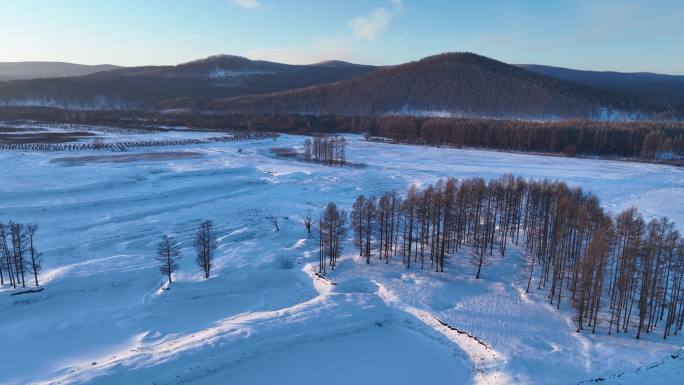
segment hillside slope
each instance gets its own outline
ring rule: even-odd
[[[105,64],[103,65],[86,65],[62,62],[37,62],[4,62],[0,63],[0,81],[19,80],[42,78],[83,76],[98,72],[122,68],[123,67]]]
[[[599,87],[619,92],[628,92],[637,95],[653,98],[662,97],[684,99],[684,75],[670,75],[644,72],[632,73],[609,71],[596,71],[578,70],[552,66],[523,64],[518,66],[533,72],[544,75],[589,86]]]
[[[239,56],[221,55],[173,66],[152,66],[124,68],[75,78],[61,78],[39,79],[0,83],[0,105],[13,106],[46,106],[73,109],[141,109],[154,110],[166,108],[168,101],[182,104],[184,108],[199,107],[206,100],[235,96],[279,91],[304,87],[346,79],[372,71],[375,67],[362,65],[326,63],[309,65],[289,65],[264,61],[253,61]]]
[[[361,77],[328,85],[267,95],[225,99],[212,104],[213,110],[233,112],[240,111],[319,114],[370,115],[393,114],[444,114],[462,116],[478,116],[500,118],[532,118],[536,119],[590,117],[595,117],[602,113],[600,109],[611,96],[596,89],[537,74],[521,68],[471,53],[450,53],[429,57],[419,61],[381,69]]]

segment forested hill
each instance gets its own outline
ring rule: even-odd
[[[536,73],[576,83],[594,87],[598,87],[619,92],[625,92],[649,98],[669,98],[675,100],[684,100],[684,75],[669,75],[645,72],[630,73],[610,71],[596,71],[578,70],[552,66],[523,64],[518,66]]]
[[[548,75],[539,69],[531,70],[470,53],[446,53],[399,65],[379,67],[332,61],[306,65],[291,65],[228,55],[214,56],[174,66],[152,66],[123,68],[76,77],[35,79],[0,82],[0,106],[17,107],[53,107],[70,110],[142,110],[151,112],[188,111],[195,113],[272,113],[352,116],[402,115],[537,120],[591,119],[596,120],[639,120],[682,119],[684,115],[684,99],[667,94],[645,94],[565,76],[554,71]]]
[[[418,115],[441,115],[496,118],[536,119],[540,120],[578,118],[609,119],[638,118],[647,114],[670,112],[666,106],[641,106],[638,98],[566,81],[535,73],[522,68],[470,53],[447,53],[396,66],[382,68],[366,75],[345,81],[297,90],[272,94],[224,99],[211,104],[211,110],[227,112],[268,112],[328,115],[378,115],[395,114]]]
[[[173,66],[153,66],[131,67],[72,78],[55,78],[0,82],[0,106],[38,106],[80,110],[144,110],[157,111],[165,109],[168,105],[179,104],[188,109],[201,109],[204,103],[217,98],[273,92],[311,86],[350,78],[373,71],[376,67],[340,62],[327,62],[309,65],[290,65],[265,61],[254,61],[243,57],[228,55],[219,55]]]
[[[0,62],[0,81],[20,80],[40,78],[67,77],[83,76],[98,72],[111,70],[120,68],[122,67],[111,65],[86,65],[62,62],[42,62],[33,61],[29,62]]]

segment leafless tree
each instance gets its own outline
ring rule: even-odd
[[[275,231],[279,231],[279,217],[278,213],[269,213],[268,216],[268,218],[272,225]]]
[[[213,222],[209,220],[206,220],[201,223],[197,231],[195,241],[195,246],[197,254],[196,259],[199,266],[203,271],[205,275],[205,278],[209,278],[213,263],[214,253],[218,245],[214,228]]]
[[[26,234],[22,225],[18,223],[9,222],[13,250],[12,248],[15,271],[17,274],[17,282],[21,282],[22,287],[26,287],[25,279],[26,259],[25,261],[26,243]]]
[[[310,161],[312,158],[312,140],[307,138],[304,142],[304,159],[308,161]]]
[[[13,267],[11,255],[9,247],[12,240],[8,241],[9,233],[9,226],[1,221],[0,224],[0,265],[4,270],[7,275],[7,279],[12,287],[17,287],[14,279]],[[1,279],[0,284],[4,285],[5,283],[4,275],[0,272],[0,277]]]
[[[38,224],[26,224],[25,227],[26,235],[28,243],[28,247],[30,256],[30,262],[34,277],[35,287],[39,286],[38,278],[38,274],[41,269],[42,265],[41,261],[42,253],[37,252],[35,245],[35,236],[39,228]]]
[[[345,211],[337,208],[336,204],[331,202],[327,205],[325,210],[319,221],[320,248],[319,251],[319,273],[325,275],[328,266],[334,270],[338,259],[343,249],[343,244],[347,231],[347,215]]]
[[[306,229],[308,238],[311,238],[313,221],[311,211],[307,211],[304,215],[302,215],[301,219]]]
[[[172,283],[172,273],[179,269],[178,261],[181,257],[181,246],[174,237],[164,234],[157,247],[157,252],[155,259],[159,262],[161,274],[167,276],[169,285]],[[208,278],[208,270],[205,270],[206,275]],[[198,232],[198,240],[200,235]],[[209,259],[209,265],[211,262],[209,257]],[[200,266],[204,268],[202,263]],[[198,256],[198,262],[200,260]]]

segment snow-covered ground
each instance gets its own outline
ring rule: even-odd
[[[506,173],[538,178],[562,179],[596,193],[608,210],[616,212],[635,204],[647,218],[664,215],[681,225],[684,221],[684,169],[658,165],[373,143],[349,135],[348,159],[367,165],[360,168],[327,167],[272,157],[270,147],[300,145],[304,137],[284,136],[272,140],[136,149],[124,154],[165,153],[158,157],[128,157],[126,162],[63,162],[55,158],[114,155],[108,152],[38,153],[0,152],[0,221],[40,222],[39,247],[45,256],[44,291],[11,297],[8,289],[0,289],[0,384],[69,383],[122,384],[177,384],[350,383],[441,384],[496,383],[569,384],[603,377],[614,383],[655,383],[681,380],[682,360],[669,358],[681,352],[684,338],[661,339],[657,334],[638,341],[631,336],[607,336],[602,329],[595,335],[575,333],[571,309],[550,307],[541,293],[524,294],[526,259],[513,247],[504,258],[493,256],[477,282],[465,251],[448,259],[444,274],[373,261],[369,267],[356,258],[351,243],[329,281],[315,277],[312,266],[317,260],[317,241],[308,240],[299,216],[311,210],[316,216],[327,202],[334,201],[348,209],[358,193],[381,193],[394,188],[403,192],[410,183],[427,184],[445,176],[494,178]],[[206,281],[195,264],[192,243],[195,228],[203,219],[212,219],[218,226],[220,244],[214,274]],[[159,290],[164,282],[152,257],[162,232],[169,232],[182,240],[184,257],[171,290]],[[177,130],[162,137],[203,137],[208,135]],[[280,231],[273,231],[267,215],[281,216]],[[169,155],[180,151],[193,153],[188,157]]]

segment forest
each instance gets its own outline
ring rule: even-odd
[[[153,130],[161,126],[185,126],[196,130],[215,131],[277,132],[299,134],[324,133],[328,134],[353,133],[363,134],[372,139],[392,142],[489,149],[507,151],[556,154],[567,156],[591,156],[611,158],[626,158],[647,161],[661,161],[681,164],[684,159],[684,121],[608,121],[578,120],[546,121],[485,119],[399,115],[395,116],[349,116],[282,114],[202,114],[188,113],[160,114],[140,112],[126,112],[68,111],[40,108],[9,109],[0,107],[0,114],[8,119],[20,121],[29,117],[39,123],[43,122],[79,125],[103,125],[125,129],[138,129]]]
[[[672,222],[664,217],[646,222],[634,207],[612,217],[603,210],[597,197],[578,188],[571,188],[563,182],[528,180],[508,175],[487,182],[481,178],[441,181],[421,189],[413,184],[402,197],[396,191],[386,192],[379,197],[359,195],[352,207],[349,226],[360,258],[368,265],[374,259],[387,265],[392,258],[400,258],[404,266],[443,272],[447,258],[456,258],[458,249],[466,248],[477,280],[486,274],[486,266],[505,256],[507,248],[513,246],[523,248],[528,257],[525,290],[543,290],[549,303],[559,309],[566,300],[575,311],[577,333],[588,328],[593,334],[600,322],[609,334],[635,331],[636,339],[662,325],[662,339],[681,330],[684,322],[684,241]],[[325,275],[327,268],[334,269],[342,246],[342,235],[346,229],[346,214],[331,203],[319,220],[320,234],[320,254],[319,273]]]
[[[578,155],[593,156],[638,158],[645,160],[684,160],[684,126],[680,123],[634,122],[608,122],[580,121],[538,122],[511,120],[485,120],[438,118],[388,117],[377,121],[369,127],[368,132],[372,135],[388,138],[401,142],[503,150],[507,151],[552,153],[570,156]]]

